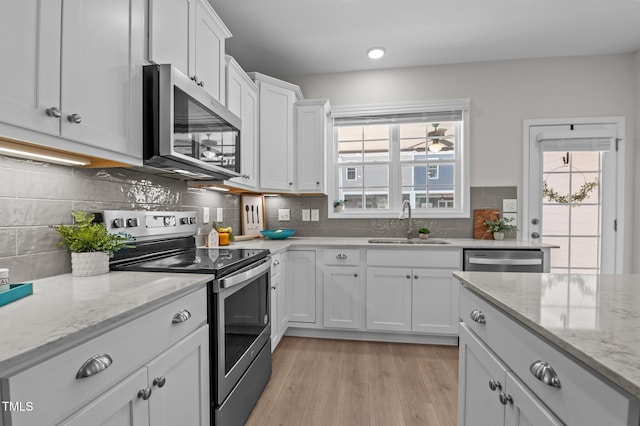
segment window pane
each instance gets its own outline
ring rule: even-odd
[[[598,172],[600,168],[600,152],[596,151],[588,151],[580,152],[576,151],[571,153],[571,163],[574,171],[578,170],[581,172]]]
[[[363,126],[341,126],[337,128],[337,133],[338,141],[361,141],[363,136]]]
[[[570,175],[567,173],[554,173],[546,175],[543,184],[543,203],[567,203],[569,199],[569,190],[570,186],[569,179]]]
[[[339,188],[361,188],[363,184],[363,166],[351,166],[345,167],[343,166],[338,168],[339,174],[338,180],[338,184]]]
[[[389,150],[390,148],[389,139],[382,140],[366,140],[364,143],[364,162],[372,162],[376,161],[381,162],[388,162],[390,157],[389,156]]]
[[[389,140],[389,130],[390,126],[385,124],[386,125],[372,125],[364,126],[364,140]]]
[[[411,165],[402,167],[402,187],[410,186],[419,188],[426,191],[427,182],[428,178],[428,167],[425,163],[425,165]]]
[[[427,123],[409,123],[405,124],[400,124],[400,139],[416,138],[420,138],[425,139],[427,132]]]
[[[349,142],[338,142],[338,163],[353,162],[363,162],[363,145],[362,141],[358,141],[354,142],[353,141]]]
[[[585,238],[571,238],[571,247],[570,252],[571,267],[579,267],[592,268],[597,265],[599,265],[598,258],[598,238],[583,237]]]
[[[567,268],[569,265],[569,238],[553,237],[544,237],[543,235],[542,242],[546,244],[550,244],[560,246],[557,248],[555,248],[550,251],[550,268]]]
[[[569,235],[569,219],[568,221],[570,205],[547,205],[543,205],[543,216],[542,231],[543,235]]]
[[[379,188],[370,191],[366,190],[366,209],[389,209],[388,199],[389,201],[389,193],[388,188]]]
[[[364,175],[363,184],[364,186],[369,188],[378,187],[384,187],[388,188],[389,184],[389,167],[386,165],[374,166],[368,166],[363,169],[363,177]]]
[[[579,205],[571,207],[571,235],[596,236],[599,234],[599,206],[595,205]],[[544,216],[545,220],[546,222],[546,216]]]
[[[599,203],[599,194],[598,173],[578,173],[574,171],[572,179],[572,201],[577,204],[594,203]]]

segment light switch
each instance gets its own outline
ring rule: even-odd
[[[217,208],[217,216],[216,221],[220,223],[223,222],[223,208]]]
[[[208,223],[210,219],[210,215],[209,208],[207,207],[202,207],[202,218],[203,224],[208,224]]]
[[[290,209],[278,209],[278,220],[281,221],[290,221]]]
[[[311,221],[319,221],[319,210],[317,209],[311,209]]]
[[[517,212],[517,199],[503,199],[503,212]]]
[[[302,214],[302,221],[310,221],[310,210],[308,209],[303,209],[301,210]]]

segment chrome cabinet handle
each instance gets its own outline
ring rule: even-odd
[[[513,404],[513,400],[512,396],[504,393],[505,392],[500,392],[499,397],[499,399],[502,405],[507,405],[507,403],[512,404]]]
[[[270,287],[274,290],[276,290],[276,286],[274,286]]]
[[[146,388],[139,391],[137,397],[140,399],[144,400],[148,400],[150,397],[152,393],[152,392],[151,388],[147,388],[149,387]]]
[[[45,110],[47,116],[56,118],[60,118],[61,116],[61,110],[57,107],[50,107]]]
[[[416,273],[416,275],[414,275],[414,279],[417,279],[415,280],[419,279],[419,277]]]
[[[411,275],[409,274],[407,274],[406,277],[406,279],[411,279]]]
[[[172,323],[175,324],[181,323],[186,321],[191,317],[191,313],[187,310],[186,309],[182,309],[175,314],[172,320]]]
[[[194,76],[190,77],[191,80],[197,83],[198,81],[198,79],[196,75],[192,75]]]
[[[492,379],[489,382],[489,386],[492,391],[493,391],[497,390],[495,389],[502,390],[502,386],[500,382],[496,380]]]
[[[560,380],[558,375],[549,363],[541,360],[539,360],[530,365],[530,371],[533,375],[536,378],[543,383],[552,387],[561,388]]]
[[[353,274],[354,277],[358,277],[358,274],[356,273]]]
[[[277,266],[281,263],[277,260],[274,260],[273,263],[274,266]]]
[[[321,183],[318,181],[316,181],[316,185],[319,185]]]
[[[470,318],[474,321],[480,324],[486,324],[486,321],[484,313],[479,309],[474,309],[470,314]]]
[[[204,87],[204,81],[199,81],[197,84],[198,86],[203,87]]]
[[[159,376],[161,377],[154,378],[153,383],[152,381],[153,386],[157,386],[158,388],[162,388],[166,383],[166,378],[163,376]]]
[[[68,121],[75,124],[79,124],[82,122],[82,118],[79,114],[75,113],[67,116]]]
[[[340,253],[336,255],[336,258],[342,260],[347,259],[347,255],[342,253]]]
[[[293,182],[289,182],[289,185],[293,185]]]
[[[105,370],[113,363],[113,359],[107,353],[101,353],[103,354],[98,354],[91,357],[86,361],[83,364],[78,371],[76,375],[76,379],[85,378],[99,373]]]

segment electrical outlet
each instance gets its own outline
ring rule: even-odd
[[[216,221],[220,223],[223,222],[223,208],[217,208],[217,215]]]
[[[310,221],[310,210],[308,209],[303,209],[301,210],[302,216],[302,221]]]
[[[203,224],[208,224],[208,223],[210,219],[210,212],[208,207],[202,207],[202,220]]]
[[[290,209],[278,209],[278,220],[281,221],[290,221]]]
[[[503,199],[503,212],[517,212],[517,199]]]
[[[319,210],[317,209],[312,209],[311,212],[311,221],[315,221],[315,222],[319,221]]]

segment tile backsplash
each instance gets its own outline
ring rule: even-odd
[[[58,236],[48,225],[72,224],[71,210],[101,211],[106,209],[139,210],[196,210],[201,223],[201,207],[210,207],[211,220],[215,219],[216,208],[223,207],[224,225],[239,229],[239,197],[211,191],[188,189],[184,182],[123,168],[97,169],[82,169],[9,158],[0,156],[0,268],[9,268],[11,282],[21,282],[70,272],[70,256],[63,247],[57,247]]]
[[[0,268],[10,268],[10,282],[21,282],[70,272],[70,257],[65,249],[57,246],[58,236],[48,225],[71,224],[71,210],[101,211],[107,209],[140,210],[196,210],[202,224],[202,207],[210,208],[210,221],[216,220],[216,208],[223,208],[224,225],[233,227],[236,233],[240,233],[240,197],[236,195],[188,188],[184,182],[124,168],[94,169],[81,169],[9,158],[0,156]],[[404,237],[406,224],[396,219],[327,219],[327,196],[279,196],[265,198],[266,210],[266,228],[294,228],[297,236],[338,237]],[[469,238],[473,237],[473,218],[463,219],[415,219],[414,227],[429,226],[434,237]],[[471,209],[486,208],[502,208],[502,199],[518,197],[516,187],[471,188]],[[320,214],[319,221],[302,221],[302,209],[318,209]],[[278,220],[278,208],[290,209],[291,220],[287,222]]]

